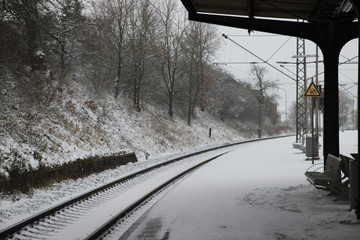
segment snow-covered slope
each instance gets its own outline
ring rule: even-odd
[[[71,80],[65,85],[58,87],[56,92],[38,94],[27,91],[10,77],[1,78],[0,109],[1,116],[0,149],[0,174],[6,176],[11,169],[37,169],[40,165],[49,166],[56,165],[93,155],[99,155],[116,153],[122,151],[135,151],[140,162],[152,158],[158,158],[164,155],[186,152],[192,150],[247,138],[252,137],[249,133],[242,133],[226,125],[221,121],[213,117],[210,113],[197,110],[190,127],[185,120],[175,114],[173,120],[168,116],[165,110],[160,110],[154,106],[144,103],[141,112],[137,112],[130,101],[124,97],[116,99],[104,94],[100,96],[91,96],[83,85]],[[213,130],[209,139],[209,128]],[[257,136],[255,130],[253,136]]]

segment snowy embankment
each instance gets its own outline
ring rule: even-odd
[[[8,91],[2,91],[1,96],[5,100],[0,106],[1,117],[0,150],[0,175],[9,176],[9,171],[16,169],[36,169],[40,166],[54,166],[95,155],[99,156],[113,154],[121,152],[135,152],[139,161],[156,158],[173,153],[181,154],[197,149],[240,140],[256,136],[256,129],[245,132],[239,132],[228,126],[207,112],[196,111],[196,117],[193,118],[191,126],[175,112],[174,119],[169,118],[165,109],[160,110],[147,104],[143,104],[142,112],[137,112],[130,101],[125,98],[115,99],[109,96],[100,96],[95,99],[91,97],[81,84],[72,81],[63,89],[44,105],[44,99],[41,104],[36,104],[36,98],[33,102],[16,93],[16,86],[9,80],[4,82]],[[212,135],[209,139],[209,128],[212,128]]]

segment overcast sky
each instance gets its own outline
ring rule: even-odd
[[[280,64],[284,66],[282,68],[278,62],[297,62],[292,56],[296,55],[296,38],[287,36],[264,33],[265,32],[253,32],[249,37],[248,30],[231,28],[219,26],[219,36],[224,33],[237,43],[259,57],[258,58],[247,52],[239,46],[229,40],[222,38],[221,43],[221,47],[217,53],[214,61],[221,64],[225,69],[233,74],[237,78],[247,82],[253,82],[253,77],[249,73],[251,62],[261,62],[260,58],[268,62],[277,68],[283,71],[287,74],[295,78],[296,68],[296,64]],[[259,63],[263,66],[267,68],[268,72],[266,76],[266,80],[278,80],[282,89],[278,94],[281,98],[279,98],[279,111],[285,114],[285,91],[287,95],[287,104],[289,109],[291,102],[295,101],[295,96],[296,88],[295,81],[264,63]],[[357,86],[353,83],[357,81],[357,64],[347,64],[339,67],[339,83],[344,86],[339,87],[344,91],[357,96]],[[353,40],[344,47],[341,53],[340,62],[343,62],[358,55],[358,40]],[[305,45],[305,55],[315,55],[316,51],[316,47],[313,42],[306,40]],[[315,63],[307,63],[307,77],[315,76]],[[322,73],[319,77],[320,84],[323,84],[324,75]],[[323,71],[323,64],[319,62],[319,72]],[[306,59],[309,62],[315,62],[315,57]],[[323,60],[321,51],[319,49],[319,61]],[[357,57],[354,62],[358,61]]]

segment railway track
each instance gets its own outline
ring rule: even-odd
[[[197,152],[164,162],[124,177],[62,203],[0,231],[0,239],[69,239],[64,235],[76,239],[106,239],[110,236],[115,236],[119,237],[126,229],[124,225],[128,226],[138,218],[133,215],[138,215],[145,211],[178,181],[195,169],[227,152],[231,146],[247,143],[260,140],[256,139],[217,147]],[[212,152],[221,149],[221,153],[213,154],[195,163],[189,164],[189,158]],[[179,167],[174,168],[175,164]],[[188,163],[184,164],[187,159]]]

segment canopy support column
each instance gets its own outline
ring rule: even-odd
[[[323,50],[322,51],[324,59],[324,66],[325,70],[324,77],[324,87],[325,91],[324,102],[324,121],[323,144],[323,150],[324,162],[326,165],[326,158],[328,154],[331,154],[338,157],[339,155],[339,101],[338,78],[338,72],[339,56],[342,45],[335,41],[336,39],[334,25],[329,22],[327,34],[323,36],[322,46],[319,47]]]

